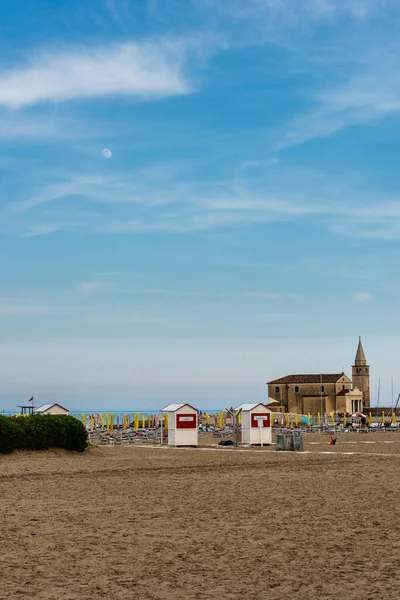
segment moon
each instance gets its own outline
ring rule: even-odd
[[[101,152],[102,157],[106,159],[110,159],[112,156],[112,151],[110,149],[106,148],[104,148]]]

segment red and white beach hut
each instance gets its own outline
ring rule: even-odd
[[[168,414],[168,446],[198,446],[198,410],[190,405],[185,403],[179,404],[172,403],[164,407],[160,412]]]
[[[266,444],[267,445],[272,443],[272,430],[271,426],[272,416],[272,412],[264,403],[256,403],[254,404],[246,403],[238,406],[235,410],[236,412],[241,414],[241,442],[245,444],[262,445]]]

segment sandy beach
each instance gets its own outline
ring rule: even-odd
[[[271,448],[243,451],[231,449],[164,449],[141,446],[94,448],[81,455],[58,451],[14,454],[0,457],[2,568],[2,598],[31,598],[44,600],[121,599],[264,599],[395,599],[399,598],[400,512],[400,435],[342,436],[336,446],[329,446],[326,435],[306,436],[305,454],[277,453]]]

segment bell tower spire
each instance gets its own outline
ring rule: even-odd
[[[361,336],[359,339],[358,346],[354,363],[352,367],[352,379],[353,387],[357,387],[363,394],[363,408],[370,408],[370,381],[369,366],[366,359],[361,339]]]

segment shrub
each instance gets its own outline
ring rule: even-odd
[[[18,430],[15,423],[10,417],[0,416],[0,454],[5,454],[11,452],[17,448]]]
[[[83,452],[87,448],[88,438],[87,431],[83,424],[74,418],[69,416],[59,415],[42,415],[36,414],[12,419],[5,417],[14,428],[15,436],[14,446],[10,451],[15,448],[29,450],[45,450],[51,448],[63,448],[79,452]]]

